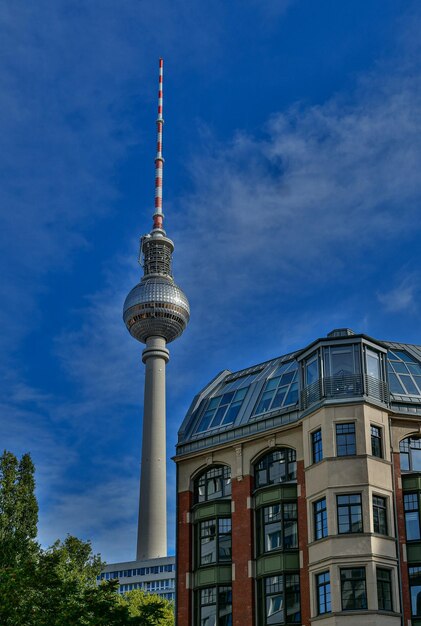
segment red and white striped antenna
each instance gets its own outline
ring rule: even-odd
[[[164,160],[162,154],[162,146],[163,126],[164,122],[163,115],[163,59],[159,58],[159,80],[158,103],[157,132],[157,152],[155,160],[155,211],[153,217],[153,225],[154,229],[162,229],[163,224],[162,199],[163,177],[163,170]]]

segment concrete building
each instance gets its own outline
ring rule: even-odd
[[[124,593],[136,589],[140,589],[148,593],[156,594],[167,600],[175,601],[175,557],[171,556],[157,559],[153,559],[139,562],[133,561],[110,564],[105,567],[98,578],[98,582],[104,580],[115,579],[119,579],[119,592]]]
[[[234,373],[226,370],[217,375],[194,399],[180,430],[175,460],[177,465],[177,626],[277,626],[289,624],[328,626],[421,625],[421,347],[376,339],[339,328],[298,351]]]

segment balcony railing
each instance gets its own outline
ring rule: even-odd
[[[343,374],[343,375],[321,378],[304,388],[301,393],[301,405],[304,410],[311,405],[324,399],[369,396],[383,402],[388,402],[388,388],[385,382],[366,374]]]

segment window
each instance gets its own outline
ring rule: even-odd
[[[356,344],[352,345],[328,346],[323,348],[324,364],[324,392],[327,397],[347,396],[362,395],[362,388],[360,346]]]
[[[327,513],[326,502],[326,498],[323,498],[313,503],[314,525],[314,539],[317,540],[326,537],[328,534]]]
[[[263,605],[265,626],[277,626],[287,624],[295,624],[301,622],[300,605],[300,599],[299,578],[299,574],[286,574],[284,575],[272,576],[262,579],[264,600]]]
[[[281,483],[285,482],[296,481],[296,453],[294,449],[283,448],[274,451],[264,456],[255,466],[255,484],[256,488],[262,487],[268,485]]]
[[[319,615],[331,612],[331,596],[330,579],[330,575],[329,571],[316,575],[316,585],[317,607],[317,614]]]
[[[348,456],[356,454],[355,424],[356,423],[337,423],[336,426],[336,440],[337,456]]]
[[[258,548],[260,553],[269,552],[275,550],[296,549],[298,545],[297,510],[297,506],[296,502],[286,502],[278,504],[267,506],[258,510],[259,521],[258,526]]]
[[[231,391],[210,399],[206,409],[196,429],[196,432],[203,432],[216,427],[233,423],[236,419],[248,390],[248,386],[239,389]]]
[[[338,534],[351,533],[359,533],[363,532],[361,494],[350,494],[346,495],[337,495],[337,502],[338,526]]]
[[[388,374],[390,389],[392,393],[404,395],[420,395],[421,385],[421,364],[404,351],[390,350],[388,353]]]
[[[376,379],[380,379],[380,355],[376,352],[367,348],[366,351],[366,357],[367,375],[372,378]]]
[[[367,609],[366,579],[365,578],[365,568],[360,568],[340,569],[341,585],[341,592],[342,610],[356,610]]]
[[[376,569],[377,586],[378,610],[393,611],[392,593],[391,578],[391,571],[387,569],[379,568]]]
[[[199,548],[198,553],[198,566],[202,566],[217,563],[226,562],[231,560],[231,518],[219,518],[217,519],[208,520],[198,523]]]
[[[319,377],[319,372],[318,353],[316,353],[306,361],[305,370],[306,385],[308,386],[312,384],[317,381],[318,381]]]
[[[419,502],[419,497],[418,493],[404,493],[404,511],[405,519],[406,537],[407,541],[415,541],[420,540],[420,525]]]
[[[298,366],[296,361],[291,361],[280,366],[271,374],[265,385],[254,410],[252,415],[257,415],[280,408],[284,406],[292,405],[298,403]]]
[[[371,443],[372,455],[379,458],[383,458],[382,435],[382,431],[380,427],[375,426],[371,425],[370,430],[371,428]]]
[[[372,503],[373,507],[374,532],[384,535],[388,535],[387,528],[387,517],[386,502],[386,498],[373,495]]]
[[[402,471],[421,471],[421,438],[415,437],[408,437],[400,442],[400,465]]]
[[[317,463],[323,459],[322,435],[321,428],[311,434],[312,452],[312,462]]]
[[[415,566],[413,567],[409,567],[409,582],[410,586],[411,606],[411,611],[412,617],[421,617],[421,566]]]
[[[208,587],[197,592],[198,596],[198,602],[199,622],[200,626],[232,626],[232,591],[230,586],[220,586],[218,587]]]
[[[220,466],[209,469],[198,478],[195,482],[194,488],[195,502],[203,502],[216,499],[230,497],[231,495],[231,471],[229,467],[225,466]]]

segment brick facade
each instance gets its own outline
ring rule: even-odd
[[[310,626],[310,597],[309,576],[308,567],[309,563],[308,548],[308,525],[307,516],[306,493],[304,465],[304,461],[297,461],[297,485],[299,489],[299,494],[297,507],[298,511],[298,526],[299,548],[301,557],[300,578],[301,614],[301,622],[302,626]]]
[[[234,479],[232,485],[232,500],[234,510],[232,514],[232,559],[235,566],[234,580],[232,584],[233,596],[233,626],[254,626],[255,622],[254,611],[254,578],[249,576],[249,562],[254,559],[253,536],[253,510],[246,505],[252,493],[252,479],[251,475],[247,475],[240,481]]]
[[[178,493],[177,506],[177,554],[176,569],[177,573],[176,602],[176,622],[177,626],[192,626],[193,622],[192,615],[192,591],[187,586],[187,579],[192,569],[192,525],[188,519],[192,505],[192,491]]]
[[[404,559],[404,555],[406,550],[406,541],[405,524],[402,487],[401,482],[400,457],[400,453],[393,453],[393,457],[395,481],[395,488],[397,515],[397,530],[400,554],[401,582],[402,598],[404,618],[404,624],[411,624],[411,611],[409,587],[408,564]]]

